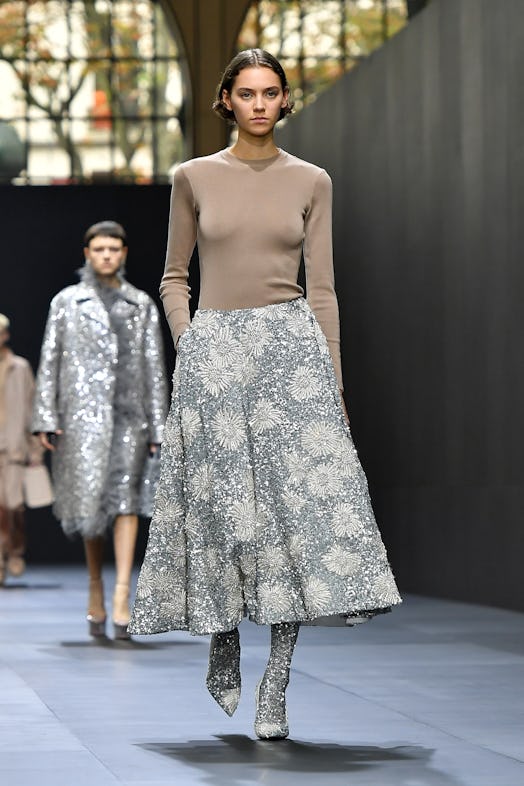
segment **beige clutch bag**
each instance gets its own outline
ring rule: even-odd
[[[42,465],[28,466],[24,468],[24,474],[23,483],[25,504],[30,508],[35,508],[44,507],[52,504],[54,500],[54,495],[50,478],[46,465]]]

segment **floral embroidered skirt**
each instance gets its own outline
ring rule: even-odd
[[[372,510],[365,477],[344,418],[338,387],[325,337],[304,298],[280,304],[232,311],[199,310],[179,341],[172,400],[162,448],[161,471],[147,549],[140,575],[129,632],[143,634],[181,629],[200,634],[232,630],[246,614],[259,625],[287,621],[307,621],[338,614],[364,618],[401,602]]]

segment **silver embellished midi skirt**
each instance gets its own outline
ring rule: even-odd
[[[178,629],[204,634],[234,629],[246,613],[257,624],[304,621],[338,614],[364,618],[401,602],[372,510],[366,481],[344,416],[336,378],[325,338],[306,300],[300,299],[258,308],[225,311],[199,310],[179,341],[171,404],[162,447],[161,474],[144,562],[141,569],[129,632],[141,635]]]

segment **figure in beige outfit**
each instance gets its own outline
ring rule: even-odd
[[[27,360],[14,354],[8,347],[10,321],[5,315],[0,314],[0,584],[3,584],[6,574],[19,577],[25,570],[24,556],[26,543],[25,534],[23,487],[23,469],[26,464],[39,464],[42,460],[42,450],[37,439],[30,434],[30,426],[34,389],[34,380],[31,368]]]

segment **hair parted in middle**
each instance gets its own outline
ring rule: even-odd
[[[224,104],[222,97],[224,89],[231,94],[235,79],[243,69],[253,67],[266,67],[271,69],[279,78],[283,92],[290,89],[285,72],[279,61],[271,54],[265,50],[257,48],[251,48],[239,52],[231,61],[226,68],[217,87],[212,109],[222,118],[235,123],[234,113]],[[279,120],[293,111],[294,102],[288,97],[287,105],[280,110]]]

